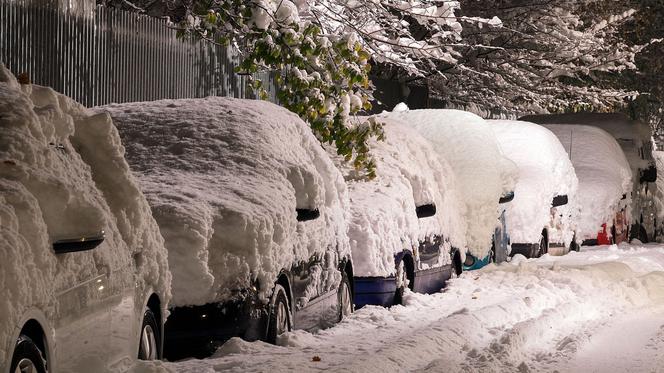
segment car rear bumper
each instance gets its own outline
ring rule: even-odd
[[[232,337],[240,337],[250,341],[264,338],[267,323],[268,307],[257,299],[253,297],[246,298],[222,303],[212,303],[200,306],[184,307],[177,307],[170,309],[170,314],[165,325],[164,342],[164,357],[171,361],[189,357],[204,358],[215,352],[216,348]]]
[[[539,243],[511,243],[511,249],[510,256],[514,257],[513,256],[517,254],[520,254],[528,258],[532,258],[536,256],[536,255],[539,250]]]
[[[396,278],[393,276],[389,277],[354,277],[354,283],[355,291],[354,300],[356,308],[360,308],[366,305],[375,305],[387,307],[393,305],[397,287],[396,284]]]

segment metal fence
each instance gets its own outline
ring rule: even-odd
[[[210,95],[252,98],[252,94],[246,85],[246,77],[237,75],[234,71],[240,56],[230,47],[224,47],[205,42],[177,39],[175,30],[169,28],[165,20],[100,6],[88,16],[23,0],[0,0],[0,59],[16,75],[25,72],[33,83],[50,87],[71,97],[89,107],[115,102],[147,101],[165,98],[205,97]],[[268,74],[261,74],[257,77],[263,79],[271,100],[276,101],[273,81]]]

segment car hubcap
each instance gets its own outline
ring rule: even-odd
[[[341,310],[342,318],[347,316],[351,314],[352,312],[352,305],[350,299],[350,291],[348,287],[345,282],[342,282],[341,303],[342,310],[341,308]]]
[[[283,302],[279,302],[277,310],[277,335],[280,335],[288,331],[288,326],[287,311],[286,306]]]
[[[38,371],[37,370],[33,362],[29,359],[24,358],[19,361],[14,372],[15,373],[35,373]]]
[[[156,360],[156,355],[157,346],[156,337],[153,328],[149,325],[145,325],[142,332],[141,344],[143,355],[141,358],[143,360]]]

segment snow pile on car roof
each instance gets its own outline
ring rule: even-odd
[[[560,230],[563,236],[550,237],[550,242],[563,242],[568,246],[573,236],[573,220],[577,216],[570,216],[573,211],[578,181],[572,164],[567,153],[556,136],[546,128],[529,122],[502,120],[491,120],[490,123],[500,146],[506,156],[516,163],[519,171],[519,176],[513,201],[507,204],[508,230],[513,243],[538,243],[542,229],[548,225],[551,219],[551,202],[556,195],[568,195],[569,204],[557,207],[557,213],[562,215],[560,222]]]
[[[578,205],[580,209],[579,216],[577,237],[581,240],[595,238],[603,223],[610,226],[615,215],[622,207],[629,206],[631,198],[630,193],[632,189],[632,173],[627,160],[620,146],[610,134],[600,128],[580,125],[564,125],[548,124],[544,126],[552,131],[559,139],[572,161],[579,184],[577,196]]]
[[[451,247],[462,248],[466,247],[464,209],[457,195],[457,187],[451,167],[446,161],[439,159],[428,142],[416,132],[396,120],[381,118],[384,123],[385,137],[384,141],[371,140],[370,145],[371,153],[376,161],[376,178],[372,180],[356,179],[352,169],[338,157],[334,157],[347,179],[349,187],[351,219],[349,230],[355,276],[387,276],[395,273],[394,255],[406,249],[415,250],[419,243],[435,236],[442,236],[446,241],[441,249],[440,265],[451,263],[449,255]],[[437,211],[435,216],[417,219],[416,207],[434,203]]]
[[[460,197],[466,206],[464,220],[468,223],[467,240],[469,252],[476,257],[484,258],[490,250],[493,232],[498,222],[499,200],[502,195],[513,190],[517,175],[516,166],[502,154],[490,126],[481,118],[471,113],[457,110],[437,109],[425,109],[386,113],[381,114],[381,117],[395,118],[405,122],[431,142],[435,151],[450,164],[454,172]]]
[[[140,191],[123,157],[123,149],[116,130],[107,115],[93,115],[81,105],[49,88],[32,85],[19,85],[11,73],[0,63],[0,256],[0,286],[3,290],[3,299],[0,303],[0,347],[4,344],[26,308],[32,306],[52,312],[60,312],[55,306],[55,296],[75,284],[105,273],[110,269],[126,266],[135,260],[140,272],[135,280],[164,294],[163,307],[167,305],[170,286],[170,278],[163,241],[146,200]],[[77,238],[98,234],[103,229],[107,239],[93,251],[54,256],[51,245],[55,240]]]
[[[651,157],[650,154],[644,154],[643,160],[640,154],[638,148],[651,141],[651,132],[649,126],[639,121],[631,120],[624,114],[620,113],[603,113],[581,112],[579,113],[570,113],[526,116],[522,120],[529,120],[530,117],[534,123],[542,124],[575,125],[586,125],[601,128],[613,136],[620,144],[630,164],[635,171],[638,168],[646,168]]]
[[[116,104],[98,108],[110,113],[127,145],[127,159],[135,170],[166,241],[173,278],[173,305],[197,305],[230,299],[233,290],[250,288],[257,279],[261,296],[268,296],[279,272],[330,248],[349,255],[346,220],[347,192],[343,178],[306,124],[293,113],[268,102],[215,97],[201,99],[164,100],[152,102]],[[296,221],[296,209],[319,209],[321,218],[303,222]]]

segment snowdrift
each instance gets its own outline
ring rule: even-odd
[[[439,259],[439,265],[451,263],[449,255],[451,246],[461,249],[466,247],[465,231],[466,227],[463,218],[463,206],[460,201],[453,172],[449,164],[437,156],[428,142],[416,132],[395,120],[381,118],[380,122],[385,122],[385,141],[371,141],[370,148],[377,164],[377,177],[371,181],[355,179],[353,170],[337,156],[333,157],[347,180],[350,198],[351,221],[349,231],[355,276],[388,276],[395,273],[394,255],[406,249],[415,250],[420,242],[434,236],[442,236],[446,240]],[[432,217],[418,219],[415,208],[426,204],[435,204],[438,212]]]
[[[397,111],[390,113],[383,113],[380,117],[397,119],[406,123],[431,142],[432,148],[449,163],[454,173],[460,198],[465,206],[465,214],[463,218],[467,223],[467,243],[470,254],[481,259],[487,255],[491,247],[492,236],[498,221],[499,200],[502,195],[514,189],[517,175],[516,166],[502,154],[490,126],[481,118],[471,113],[456,110],[436,109]]]
[[[529,122],[500,120],[491,120],[490,123],[500,146],[506,156],[517,164],[519,176],[515,189],[515,199],[507,204],[508,230],[512,243],[538,243],[543,228],[549,226],[551,221],[551,203],[554,196],[567,194],[569,202],[567,205],[556,207],[556,215],[562,215],[556,229],[549,229],[549,241],[569,245],[573,236],[574,221],[576,217],[575,197],[578,186],[578,181],[572,164],[567,153],[556,136],[546,128]]]
[[[4,348],[15,343],[15,328],[28,309],[39,309],[51,321],[67,309],[76,309],[76,304],[59,304],[56,295],[83,280],[106,273],[107,269],[130,265],[130,261],[138,263],[137,287],[152,289],[161,294],[164,310],[168,302],[170,280],[163,240],[146,200],[136,183],[123,156],[123,150],[118,133],[107,115],[94,115],[79,104],[49,88],[19,84],[7,69],[0,63],[0,257],[0,286],[3,290],[3,298],[0,302],[0,361],[9,361]],[[106,239],[96,250],[55,257],[51,245],[56,240],[90,235],[105,230]]]
[[[551,124],[545,126],[557,136],[570,157],[578,180],[578,192],[577,196],[579,211],[577,238],[581,240],[595,238],[603,223],[610,226],[616,212],[624,206],[629,207],[631,199],[632,183],[632,173],[628,162],[621,148],[614,138],[604,130],[592,126],[560,125]]]
[[[257,281],[260,294],[266,299],[280,270],[332,247],[337,248],[341,255],[350,255],[346,220],[348,197],[343,178],[306,124],[294,114],[273,104],[261,101],[210,97],[203,99],[186,99],[109,105],[98,109],[110,113],[127,145],[127,159],[137,174],[166,242],[173,279],[173,302],[175,306],[198,305],[230,299],[234,290],[251,287]],[[296,220],[296,208],[320,210],[320,218],[300,223]]]

